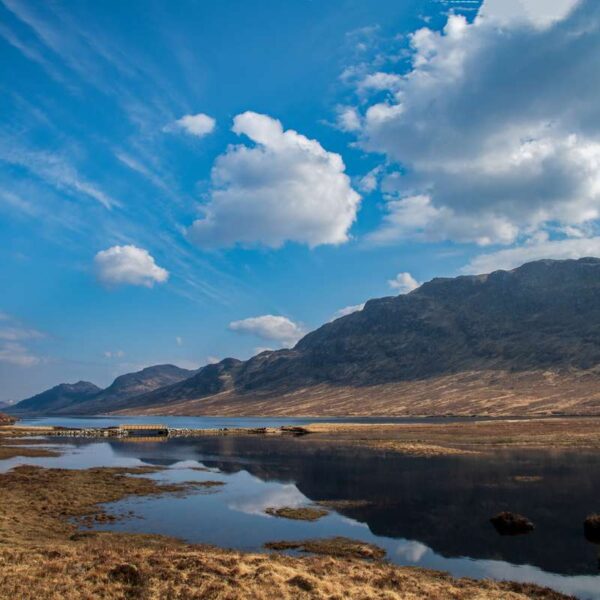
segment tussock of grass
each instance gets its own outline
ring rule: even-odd
[[[281,507],[279,508],[266,508],[265,513],[275,517],[285,518],[294,520],[315,521],[329,514],[329,511],[321,508],[307,507]]]
[[[278,551],[296,550],[313,554],[317,554],[347,558],[355,558],[373,560],[382,560],[385,556],[387,552],[378,546],[342,537],[334,537],[332,538],[313,539],[297,541],[283,541],[269,542],[265,544],[265,548]]]

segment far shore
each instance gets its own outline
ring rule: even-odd
[[[320,422],[299,426],[229,428],[213,429],[177,428],[158,425],[150,425],[133,432],[130,425],[126,426],[103,428],[67,428],[47,426],[12,425],[0,427],[0,436],[15,438],[37,436],[81,438],[113,438],[132,441],[154,441],[158,439],[203,437],[208,436],[239,436],[290,437],[300,443],[316,442],[342,446],[360,447],[379,452],[393,452],[418,456],[455,455],[479,453],[501,448],[538,449],[562,449],[600,451],[600,417],[560,417],[534,418],[520,418],[488,419],[479,420],[475,418],[463,421],[404,423],[376,423]]]

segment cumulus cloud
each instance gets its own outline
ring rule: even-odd
[[[420,283],[408,272],[402,272],[398,273],[394,279],[388,280],[388,285],[393,289],[397,291],[401,294],[406,294],[419,287]]]
[[[201,137],[205,136],[213,132],[216,124],[215,119],[203,113],[200,113],[192,115],[186,115],[175,121],[173,125],[169,126],[166,130],[181,130],[190,135]]]
[[[97,277],[102,283],[109,285],[130,284],[151,287],[156,283],[163,283],[169,278],[169,272],[156,264],[154,258],[144,249],[131,245],[112,247],[97,253],[94,260]]]
[[[313,247],[323,244],[341,244],[349,239],[349,230],[356,217],[360,201],[360,195],[352,189],[342,158],[337,154],[324,150],[318,141],[309,139],[293,130],[284,130],[281,122],[268,116],[251,112],[246,112],[235,117],[233,131],[250,139],[254,145],[232,145],[216,160],[211,173],[211,187],[208,201],[203,208],[203,215],[189,229],[190,238],[203,247],[226,247],[236,245],[263,245],[276,248],[288,241],[303,243]]]
[[[523,23],[530,23],[537,27],[544,28],[566,17],[571,10],[575,7],[579,0],[486,0],[483,5],[480,13],[482,16],[494,18],[506,24],[514,23],[520,21]]]
[[[343,317],[356,312],[363,310],[365,303],[360,304],[347,306],[338,310],[333,316],[332,320]]]
[[[305,334],[304,330],[301,326],[287,318],[282,316],[268,315],[253,317],[231,322],[229,325],[230,330],[242,333],[255,335],[265,340],[274,341],[286,346],[292,346]]]
[[[462,270],[466,274],[476,274],[489,273],[499,269],[508,270],[515,268],[526,262],[543,259],[577,259],[592,256],[600,256],[600,236],[587,238],[552,240],[547,240],[537,243],[505,249],[494,252],[482,254],[472,259]]]
[[[352,132],[359,131],[361,127],[361,121],[359,113],[356,108],[349,106],[337,106],[337,113],[336,124],[338,129],[347,132]]]
[[[600,86],[600,72],[594,66],[600,53],[600,3],[591,1],[544,0],[488,1],[472,24],[462,16],[451,14],[442,32],[423,27],[411,35],[411,67],[394,78],[385,78],[376,70],[373,81],[389,82],[386,98],[371,102],[361,117],[360,145],[367,150],[384,153],[389,162],[399,167],[397,173],[386,177],[381,186],[388,200],[381,229],[370,239],[383,244],[405,238],[415,238],[425,241],[449,240],[487,245],[498,244],[509,245],[527,238],[551,226],[580,227],[600,218],[600,106],[597,101]]]

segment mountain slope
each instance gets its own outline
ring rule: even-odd
[[[77,406],[77,414],[91,414],[117,410],[128,405],[128,401],[132,398],[175,383],[187,379],[196,372],[169,364],[148,367],[137,372],[125,374],[116,378],[112,384],[97,395]]]
[[[486,275],[434,279],[409,294],[368,301],[363,310],[333,321],[304,337],[292,350],[265,352],[245,362],[230,359],[203,368],[193,378],[132,399],[129,411],[175,414],[303,414],[307,415],[330,414],[506,414],[568,412],[600,413],[600,258],[559,261],[546,260],[528,263],[512,271],[499,271]]]
[[[6,410],[12,414],[32,413],[38,413],[59,412],[86,400],[99,393],[101,389],[92,383],[84,381],[80,381],[74,384],[60,384],[52,388],[34,396],[24,400]]]
[[[127,374],[117,377],[111,385],[103,390],[91,383],[81,381],[75,384],[61,384],[31,398],[22,401],[7,410],[12,414],[94,414],[117,410],[124,407],[130,398],[146,393],[161,387],[167,386],[190,377],[195,372],[172,365],[167,364],[149,367],[137,372]]]

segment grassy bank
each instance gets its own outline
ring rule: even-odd
[[[557,418],[517,420],[511,419],[488,421],[470,421],[455,423],[380,424],[318,423],[305,426],[311,440],[338,444],[358,446],[419,456],[452,455],[492,451],[499,448],[544,449],[570,449],[600,451],[600,417]]]
[[[2,499],[0,506],[0,599],[106,598],[185,599],[294,598],[339,599],[343,598],[418,599],[424,598],[485,599],[563,599],[562,595],[530,585],[453,578],[442,573],[412,568],[395,567],[381,560],[377,552],[366,553],[377,560],[360,560],[339,553],[339,544],[319,545],[325,555],[294,557],[278,554],[247,554],[198,545],[189,545],[165,537],[81,531],[76,524],[105,520],[102,504],[129,496],[188,492],[190,485],[163,485],[142,476],[156,470],[152,468],[98,468],[83,470],[48,469],[22,465],[0,476]]]

